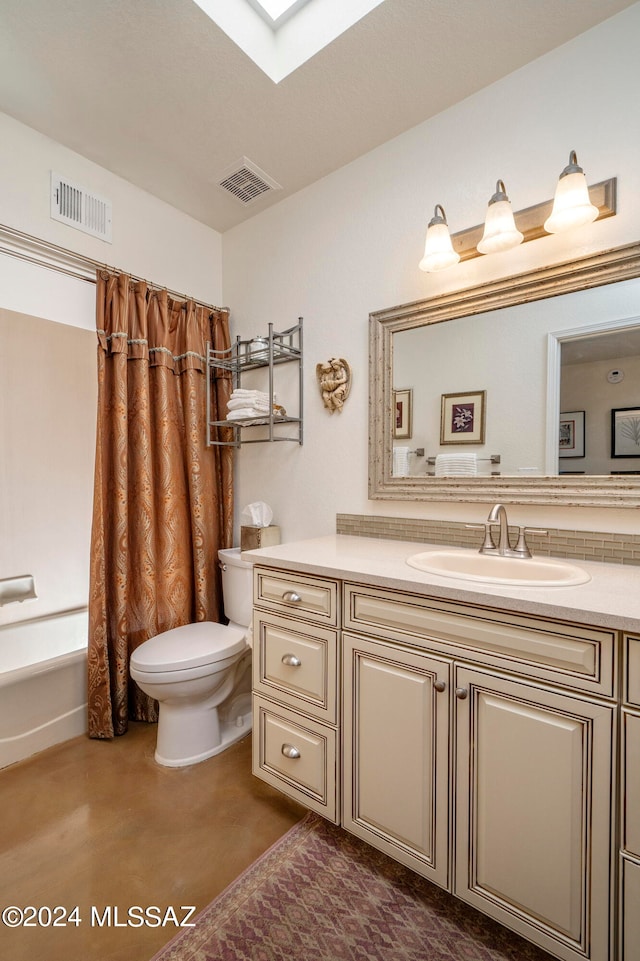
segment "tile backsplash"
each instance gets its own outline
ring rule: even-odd
[[[402,540],[462,547],[479,548],[482,542],[482,531],[468,529],[463,522],[350,514],[336,514],[336,533],[341,534],[386,539]],[[640,566],[640,535],[548,528],[548,535],[528,534],[527,541],[534,555],[551,556]],[[510,525],[510,531],[513,543],[517,533],[517,527]]]

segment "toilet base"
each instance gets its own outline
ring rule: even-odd
[[[179,767],[196,764],[220,753],[252,732],[251,694],[241,693],[219,708],[197,709],[192,711],[183,706],[174,711],[169,703],[160,704],[155,760],[158,764],[170,767]],[[184,757],[183,748],[188,745],[190,755]]]

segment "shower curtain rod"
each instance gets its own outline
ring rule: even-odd
[[[79,280],[95,284],[96,280],[95,272],[102,269],[111,272],[125,273],[135,282],[141,281],[156,289],[165,290],[172,297],[186,301],[190,300],[207,309],[214,311],[229,311],[229,307],[219,307],[205,303],[199,299],[168,289],[164,285],[154,283],[145,279],[76,253],[72,251],[0,223],[0,253],[65,274]]]

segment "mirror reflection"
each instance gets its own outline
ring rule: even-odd
[[[634,293],[636,281],[631,281],[395,332],[392,337],[395,420],[393,428],[393,476],[502,476],[597,475],[640,471],[640,441],[635,460],[628,446],[614,455],[611,436],[612,410],[631,409],[640,402],[640,319]],[[549,357],[550,341],[558,347]]]
[[[370,314],[369,498],[441,501],[452,497],[459,501],[610,507],[640,507],[640,243],[634,243]]]
[[[607,474],[640,475],[640,432],[635,425],[640,423],[640,327],[633,326],[594,336],[567,340],[561,343],[560,383],[559,474],[603,475]],[[628,443],[617,443],[618,424],[622,421],[623,438],[628,434]]]

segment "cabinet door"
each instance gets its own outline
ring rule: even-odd
[[[640,961],[640,713],[622,710],[622,781],[621,802],[622,816],[621,845],[625,853],[621,858],[620,955],[621,961]]]
[[[379,849],[444,887],[448,884],[449,717],[449,686],[451,667],[449,662],[382,643],[343,635],[344,663],[344,733],[343,826]]]
[[[623,849],[637,859],[640,859],[640,713],[623,710],[622,715],[622,836],[621,840]]]
[[[589,958],[599,961],[609,958],[610,939],[609,912],[611,889],[612,740],[614,732],[614,709],[606,705],[461,667],[456,667],[456,768],[457,772],[455,894],[561,958]]]
[[[621,893],[620,916],[620,961],[640,961],[640,913],[638,909],[640,902],[640,862],[625,857],[621,858]]]

